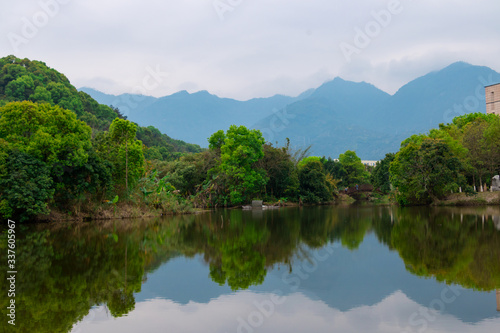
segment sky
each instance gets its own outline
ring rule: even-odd
[[[39,60],[65,74],[75,87],[90,87],[110,94],[137,93],[159,97],[185,90],[191,93],[204,89],[219,96],[243,100],[280,94],[295,96],[339,76],[346,80],[369,82],[391,94],[409,81],[457,61],[486,66],[500,72],[500,0],[463,1],[439,0],[307,0],[119,0],[35,0],[7,1],[0,2],[0,56],[15,55],[20,58]]]
[[[258,332],[270,333],[285,332],[335,332],[363,333],[367,332],[400,333],[418,332],[439,333],[454,332],[489,333],[498,332],[500,318],[491,318],[475,323],[467,323],[451,315],[435,311],[436,306],[424,307],[409,298],[399,290],[372,306],[361,306],[345,312],[330,307],[321,301],[314,301],[300,293],[293,294],[276,299],[274,294],[258,294],[245,291],[224,295],[207,303],[190,302],[184,305],[168,300],[158,298],[135,304],[134,311],[120,318],[113,318],[104,306],[94,307],[84,319],[73,327],[72,333],[143,332],[163,332],[167,331],[191,333],[198,332],[243,332],[247,333]]]

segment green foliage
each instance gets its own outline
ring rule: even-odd
[[[249,130],[245,127],[232,125],[226,132],[224,142],[220,148],[220,161],[217,166],[209,171],[210,181],[212,188],[216,186],[219,193],[219,199],[221,204],[227,204],[238,205],[246,202],[261,194],[267,182],[267,178],[263,169],[257,167],[256,163],[263,158],[264,154],[262,146],[265,142],[260,131],[256,130]],[[221,131],[214,134],[209,140],[214,150],[217,150],[217,145],[211,143],[220,143]]]
[[[206,151],[198,154],[191,154],[183,156],[178,160],[170,162],[163,162],[155,163],[154,166],[162,176],[167,175],[169,176],[169,180],[182,195],[192,195],[196,194],[197,188],[206,180],[208,171],[216,166],[216,154],[212,151]]]
[[[115,118],[110,126],[109,133],[109,139],[113,148],[111,154],[115,167],[114,171],[117,178],[117,182],[125,182],[125,187],[128,191],[129,180],[132,185],[144,174],[144,163],[143,146],[141,141],[135,139],[137,127],[137,125],[127,120]]]
[[[394,225],[391,234],[391,243],[405,262],[407,269],[414,274],[427,277],[433,276],[439,281],[443,281],[449,284],[459,284],[463,287],[487,291],[497,289],[500,285],[500,267],[498,257],[500,253],[500,249],[497,245],[500,239],[500,233],[496,230],[490,220],[481,228],[477,225],[482,223],[483,215],[453,215],[445,211],[434,211],[430,212],[408,208],[400,211],[397,215],[399,222]]]
[[[452,190],[456,191],[461,180],[460,171],[462,167],[460,162],[453,154],[445,142],[439,140],[429,139],[425,139],[420,146],[411,142],[405,147],[401,149],[390,166],[390,177],[391,183],[398,189],[397,198],[398,202],[403,205],[420,204],[427,204],[437,199],[443,198],[445,194]]]
[[[143,196],[142,201],[151,208],[159,210],[164,214],[171,213],[182,213],[191,212],[192,205],[179,195],[177,190],[170,182],[170,176],[167,175],[160,179],[157,171],[154,171],[145,177],[139,180],[138,187]]]
[[[270,144],[266,144],[263,146],[264,156],[259,163],[259,167],[265,170],[268,181],[266,185],[266,194],[272,199],[285,197],[291,200],[298,200],[299,186],[298,172],[291,155],[290,156],[289,147],[275,148]]]
[[[298,176],[300,183],[300,194],[304,202],[309,203],[318,203],[332,200],[332,189],[329,182],[327,181],[323,166],[320,160],[314,158],[309,160],[299,168]]]
[[[30,102],[14,102],[0,108],[0,137],[6,140],[11,148],[26,152],[50,165],[71,167],[84,165],[88,157],[87,151],[91,146],[90,142],[91,130],[85,123],[76,119],[74,113],[56,106],[51,106],[47,104],[38,104]]]
[[[383,193],[387,193],[391,190],[390,175],[389,171],[390,163],[395,159],[395,154],[389,152],[381,161],[377,162],[375,167],[371,175],[371,181],[374,188],[379,188]]]
[[[359,158],[354,151],[349,151],[349,150],[342,154],[339,155],[339,161],[342,166],[344,170],[345,174],[344,178],[342,180],[342,185],[349,187],[359,184],[368,183],[369,174],[365,171],[365,167]]]
[[[107,191],[113,187],[112,171],[113,165],[108,160],[104,159],[92,149],[88,152],[88,159],[84,165],[70,168],[66,167],[62,175],[56,178],[58,183],[65,185],[55,194],[55,200],[60,208],[69,209],[76,204],[75,200],[93,199],[101,201]]]
[[[413,274],[476,290],[493,291],[500,287],[500,234],[489,217],[483,225],[483,212],[458,214],[453,210],[435,208],[353,207],[306,207],[294,210],[269,211],[257,218],[238,210],[217,211],[209,214],[183,215],[165,219],[137,220],[132,229],[129,221],[117,221],[110,223],[81,224],[76,228],[48,225],[26,228],[16,236],[16,255],[19,274],[16,280],[16,304],[22,304],[17,313],[24,320],[15,322],[20,332],[69,332],[74,324],[82,320],[95,305],[106,306],[113,317],[129,314],[135,307],[134,294],[140,292],[142,283],[162,265],[179,256],[203,260],[210,268],[210,276],[215,283],[228,284],[234,291],[263,283],[268,270],[280,268],[281,273],[289,269],[296,275],[295,269],[315,256],[314,250],[335,243],[354,251],[368,234],[373,233],[381,242],[400,255],[407,270]],[[0,261],[7,262],[7,233],[0,233]],[[8,306],[9,297],[0,297],[0,307]],[[6,270],[1,270],[0,279],[6,280]],[[324,248],[318,254],[327,255]]]
[[[453,119],[452,123],[444,125],[440,124],[439,129],[433,129],[427,134],[414,135],[402,142],[400,151],[390,168],[391,180],[397,181],[400,187],[398,198],[402,205],[430,203],[452,191],[456,191],[459,185],[468,195],[473,194],[474,185],[479,189],[485,182],[489,184],[491,177],[500,172],[500,117],[493,114],[472,113],[460,116]],[[428,143],[434,142],[433,149]],[[442,170],[443,176],[438,175]]]
[[[0,194],[2,205],[1,214],[6,216],[22,214],[22,221],[35,215],[48,213],[48,204],[52,199],[60,197],[68,198],[78,185],[76,180],[83,181],[81,177],[72,178],[76,170],[82,170],[89,166],[89,151],[91,147],[90,136],[91,129],[81,121],[77,120],[74,113],[46,103],[40,104],[29,102],[12,102],[0,109],[0,139],[3,144],[0,147],[2,157],[0,168],[11,172],[0,173],[0,180],[5,186],[0,187]],[[86,185],[93,186],[99,185],[86,178]],[[19,168],[14,171],[13,166]],[[92,159],[91,164],[96,161]]]
[[[107,128],[109,124],[119,114],[108,106],[100,105],[96,102],[88,95],[82,92],[78,92],[75,87],[73,87],[65,76],[48,67],[42,62],[25,59],[19,59],[13,56],[9,56],[0,59],[0,99],[4,99],[8,101],[23,101],[44,102],[64,108],[73,111],[79,118],[89,120],[94,116],[100,120],[88,123],[92,128],[103,130]]]
[[[462,129],[468,124],[476,121],[481,120],[485,121],[489,123],[494,122],[498,119],[498,116],[494,114],[474,113],[469,113],[471,114],[467,114],[455,117],[452,121],[452,124],[456,126],[460,129]],[[448,126],[443,126],[443,129],[452,125],[448,124]]]
[[[161,160],[177,160],[182,154],[201,151],[200,147],[170,138],[153,127],[142,128],[126,120],[118,109],[99,104],[86,93],[77,91],[65,76],[41,62],[9,56],[0,59],[0,181],[11,186],[17,181],[8,175],[7,161],[30,165],[40,172],[40,179],[35,177],[29,188],[25,186],[22,190],[27,196],[22,204],[6,189],[0,189],[1,215],[19,214],[20,207],[26,208],[23,220],[49,211],[49,206],[65,211],[78,209],[84,202],[92,211],[103,201],[109,191],[117,192],[135,185],[144,173],[144,160],[143,143],[135,137],[143,138],[149,147],[146,151],[147,158]],[[46,174],[45,170],[49,171],[48,180],[44,178]],[[33,207],[27,207],[27,202],[32,202]]]
[[[341,180],[345,177],[346,173],[346,172],[343,166],[340,161],[333,160],[330,156],[327,160],[324,156],[321,161],[322,161],[326,173],[327,173],[331,175],[333,179],[337,180]]]
[[[41,103],[47,103],[53,106],[57,105],[65,109],[73,111],[76,115],[96,132],[107,130],[114,118],[126,119],[118,109],[98,103],[89,95],[76,89],[64,75],[51,68],[47,67],[45,63],[38,61],[31,61],[27,59],[19,59],[13,56],[8,56],[0,59],[0,106],[12,101],[29,101]],[[186,143],[180,140],[175,140],[160,132],[152,126],[144,128],[138,127],[137,136],[147,147],[154,147],[160,152],[162,160],[171,160],[179,157],[177,153],[201,152],[201,148],[197,145]],[[159,158],[159,154],[155,154],[150,158]]]
[[[311,162],[321,162],[321,158],[316,156],[309,156],[302,159],[298,162],[297,167],[299,170],[303,168],[306,165]]]
[[[146,127],[138,127],[136,135],[138,140],[140,140],[145,146],[150,148],[145,153],[145,157],[149,160],[158,160],[169,161],[179,158],[178,153],[184,155],[190,153],[197,153],[203,151],[198,145],[190,144],[180,140],[175,140],[171,138],[166,134],[162,134],[159,130],[152,126]]]
[[[213,150],[217,150],[220,151],[221,147],[225,144],[226,135],[223,130],[220,130],[211,135],[212,136],[208,139],[209,145],[209,149]]]
[[[0,166],[6,170],[6,175],[0,178],[0,215],[6,218],[15,218],[22,222],[27,220],[32,216],[39,214],[49,214],[48,203],[54,194],[54,188],[49,166],[45,163],[24,152],[12,151],[4,164]]]

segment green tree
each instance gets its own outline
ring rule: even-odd
[[[28,99],[28,96],[33,93],[35,89],[35,85],[33,80],[30,75],[23,75],[14,80],[9,82],[5,88],[5,94],[12,97],[15,100],[24,100]]]
[[[328,201],[332,199],[332,189],[329,182],[327,180],[323,165],[320,160],[312,158],[308,158],[308,160],[298,168],[298,174],[300,185],[300,194],[304,202],[309,203],[319,203]]]
[[[53,167],[71,167],[84,165],[88,157],[87,151],[91,148],[91,129],[84,123],[76,119],[75,114],[59,107],[46,104],[38,104],[30,102],[12,102],[0,109],[0,137],[7,141],[11,149],[28,153]]]
[[[299,182],[297,169],[290,154],[288,146],[280,148],[276,148],[269,144],[265,144],[263,147],[264,155],[263,159],[259,163],[259,167],[265,170],[268,179],[269,179],[266,185],[266,194],[272,199],[277,199],[286,198],[289,200],[297,200],[299,189]]]
[[[79,119],[87,123],[94,131],[94,135],[101,131],[107,131],[114,118],[127,119],[117,108],[114,108],[100,104],[89,95],[76,89],[64,75],[49,67],[43,62],[17,58],[11,55],[0,59],[0,107],[11,101],[19,101],[46,102],[52,105],[57,105],[63,108],[74,112]],[[157,146],[160,150],[164,160],[171,160],[179,157],[176,152],[184,153],[191,152],[200,152],[201,148],[197,145],[187,143],[180,140],[175,140],[160,132],[152,126],[145,128],[140,127],[137,132],[137,138],[149,147]]]
[[[488,152],[486,150],[483,143],[483,134],[488,127],[488,123],[482,119],[479,118],[469,123],[463,127],[463,137],[462,142],[464,147],[467,148],[468,152],[466,160],[468,164],[472,166],[470,172],[473,173],[474,185],[476,185],[474,180],[478,179],[480,186],[482,186],[484,177],[487,172],[485,164]]]
[[[216,166],[216,157],[214,151],[204,151],[206,152],[195,154],[190,154],[183,156],[178,160],[166,163],[157,163],[155,166],[160,174],[161,177],[167,176],[172,185],[183,194],[190,195],[196,194],[196,188],[206,180],[208,171]]]
[[[125,184],[126,190],[128,190],[129,176],[129,153],[132,155],[134,163],[133,173],[134,179],[138,179],[142,172],[143,162],[144,158],[142,150],[142,142],[135,139],[137,128],[136,124],[124,119],[115,118],[110,126],[109,135],[113,142],[122,150],[124,150],[125,170]],[[118,154],[123,156],[123,153]]]
[[[460,173],[462,167],[460,162],[453,154],[447,145],[441,140],[425,139],[420,146],[412,142],[398,152],[394,160],[390,166],[390,177],[391,183],[398,189],[397,198],[399,203],[403,205],[422,204],[427,204],[441,198],[452,190],[457,190],[459,182],[463,184],[463,177]]]
[[[395,158],[395,154],[389,152],[381,161],[377,162],[375,167],[371,175],[372,184],[374,188],[380,188],[381,192],[387,193],[391,190],[390,183],[390,174],[389,170],[390,164]]]
[[[339,160],[345,172],[345,176],[342,180],[342,184],[349,187],[357,184],[361,184],[366,182],[368,178],[368,174],[365,170],[365,167],[359,158],[354,151],[347,150],[344,154],[340,154]]]
[[[220,152],[221,147],[224,145],[224,142],[226,138],[226,135],[223,130],[219,130],[210,136],[209,140],[208,138],[209,144],[209,149],[213,150],[217,150]]]
[[[0,173],[0,196],[2,203],[1,215],[7,216],[23,214],[21,219],[25,220],[31,216],[48,212],[47,204],[59,194],[68,192],[74,182],[74,178],[69,176],[76,169],[82,168],[88,161],[88,152],[91,147],[90,135],[91,129],[81,121],[77,120],[75,114],[58,106],[52,106],[46,103],[40,104],[29,102],[12,102],[0,109],[0,170],[5,171]]]
[[[410,208],[402,208],[397,215],[399,223],[395,223],[391,233],[391,243],[404,261],[407,268],[411,273],[427,277],[433,277],[448,284],[458,284],[471,289],[488,291],[498,289],[500,285],[500,262],[498,258],[500,254],[500,248],[497,244],[500,240],[500,235],[491,220],[487,221],[483,227],[478,227],[484,220],[484,215],[463,214],[453,214],[448,211],[434,209],[430,211]]]
[[[33,101],[34,102],[45,102],[50,103],[52,102],[52,98],[50,93],[45,87],[41,86],[37,86],[32,95],[30,95],[29,100]]]
[[[343,166],[339,161],[335,160],[333,160],[330,156],[327,160],[324,156],[321,160],[324,166],[326,172],[331,175],[334,179],[338,180],[342,180],[345,176],[346,172]]]
[[[485,154],[485,166],[491,177],[492,176],[500,173],[500,117],[497,117],[492,120],[487,128],[483,134],[483,139],[481,143],[483,150]]]
[[[48,204],[49,200],[53,197],[54,193],[53,181],[50,174],[50,168],[43,162],[26,153],[17,151],[12,151],[7,159],[5,165],[0,166],[5,168],[7,174],[0,178],[0,214],[5,218],[18,218],[22,222],[37,214],[49,214]]]
[[[262,146],[265,142],[264,138],[259,130],[249,130],[244,126],[238,126],[233,125],[227,130],[223,143],[220,147],[221,154],[220,159],[220,164],[210,172],[214,181],[219,181],[222,189],[222,193],[229,193],[229,197],[226,198],[230,203],[235,205],[247,202],[261,193],[267,182],[265,172],[262,168],[258,168],[256,164],[264,155]],[[217,149],[222,140],[221,131],[218,131],[209,139],[212,149]]]

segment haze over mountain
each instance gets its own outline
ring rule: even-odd
[[[355,150],[362,159],[380,160],[388,152],[397,152],[402,140],[413,134],[422,133],[443,123],[450,122],[455,116],[472,112],[485,112],[484,85],[500,82],[500,74],[487,67],[476,66],[461,62],[457,62],[439,71],[432,72],[410,82],[399,89],[394,95],[390,95],[370,84],[364,82],[356,83],[337,78],[294,98],[280,95],[243,101],[217,97],[205,91],[190,94],[185,91],[159,98],[125,94],[117,96],[107,95],[88,88],[81,88],[101,103],[116,106],[133,121],[143,126],[154,125],[169,136],[206,147],[208,137],[217,130],[226,129],[232,124],[243,125],[260,129],[268,141],[283,145],[288,137],[293,147],[302,148],[312,145],[311,153],[315,155],[336,157],[347,150]]]
[[[101,103],[117,107],[131,120],[141,125],[153,125],[164,133],[168,133],[175,138],[186,138],[187,142],[199,142],[203,148],[208,146],[208,139],[211,134],[221,129],[227,130],[231,124],[244,125],[250,127],[254,123],[291,103],[309,96],[312,91],[308,91],[295,98],[281,95],[277,95],[267,98],[257,98],[246,101],[241,101],[225,98],[220,98],[205,91],[198,92],[191,94],[186,91],[181,91],[171,95],[160,98],[129,94],[125,94],[117,96],[105,94],[89,88],[80,88],[85,92],[92,96]]]

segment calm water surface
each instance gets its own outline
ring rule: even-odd
[[[87,223],[76,226],[65,224],[26,226],[18,225],[16,301],[17,307],[16,330],[22,332],[300,332],[500,332],[500,207],[451,209],[376,207],[355,206],[296,208],[267,211],[228,210],[197,215],[145,220],[125,220]],[[4,317],[0,326],[14,332]],[[6,261],[6,246],[2,245],[2,263]],[[1,305],[5,310],[8,300],[2,294]],[[3,232],[1,244],[7,243]],[[5,282],[5,269],[0,276]]]

